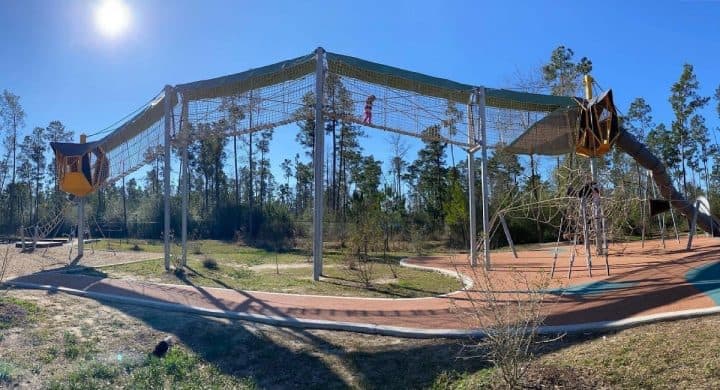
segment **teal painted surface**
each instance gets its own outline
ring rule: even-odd
[[[599,281],[597,282],[592,282],[561,288],[548,290],[548,293],[559,295],[575,295],[579,296],[590,295],[596,295],[611,292],[617,290],[629,288],[639,284],[634,281],[621,281],[617,282]]]
[[[715,262],[689,270],[685,275],[686,281],[692,285],[693,287],[709,296],[714,301],[716,305],[720,305],[720,262]]]

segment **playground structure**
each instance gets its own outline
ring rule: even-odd
[[[192,140],[211,135],[227,137],[251,133],[303,121],[314,123],[314,154],[313,277],[317,281],[322,273],[324,141],[326,122],[342,122],[428,140],[437,140],[461,148],[468,156],[469,239],[470,264],[476,266],[480,250],[484,266],[489,269],[491,265],[489,240],[492,226],[488,206],[488,151],[502,146],[512,153],[535,155],[558,155],[573,153],[591,158],[591,175],[596,178],[594,158],[610,151],[614,144],[634,158],[643,168],[650,171],[661,195],[680,213],[711,234],[720,236],[720,223],[708,213],[701,213],[674,188],[663,164],[643,145],[619,126],[610,90],[594,99],[591,95],[592,79],[587,79],[586,98],[545,95],[463,84],[325,51],[320,47],[311,54],[229,76],[165,87],[162,92],[125,122],[108,132],[103,138],[90,142],[82,138],[80,144],[52,144],[58,163],[57,169],[62,189],[78,197],[78,232],[85,231],[84,196],[138,170],[159,156],[163,156],[164,228],[165,268],[170,269],[170,228],[171,154],[173,145],[180,150],[180,170],[182,266],[187,262],[188,163],[187,146]],[[581,214],[583,239],[589,257],[591,236],[595,235],[596,253],[607,255],[607,237],[601,238],[605,231],[601,207],[592,190],[578,197],[580,205],[572,207]],[[480,152],[482,231],[477,241],[475,199],[475,155]],[[336,101],[338,88],[344,88],[351,101]],[[587,228],[590,214],[597,225],[592,232]],[[78,255],[83,256],[83,240],[78,240]]]

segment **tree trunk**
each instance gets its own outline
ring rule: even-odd
[[[12,169],[11,184],[11,190],[9,195],[10,201],[10,221],[11,231],[15,231],[15,219],[16,197],[16,160],[17,128],[17,124],[16,119],[13,115],[13,124],[12,155],[13,165]]]
[[[127,213],[127,204],[126,206],[127,199],[125,183],[125,177],[123,174],[122,179],[122,196],[123,218],[123,228],[124,234],[127,238],[128,234]]]
[[[336,213],[338,210],[339,187],[337,181],[337,169],[336,165],[337,161],[337,151],[336,128],[336,121],[337,120],[333,119],[332,124],[332,137],[333,147],[332,166],[332,182],[333,186],[332,191],[332,208]]]
[[[346,205],[347,201],[346,174],[345,175],[346,166],[344,146],[344,132],[341,128],[340,136],[339,149],[339,186],[338,192],[342,191],[342,196],[340,200],[342,212],[342,222],[346,222]]]
[[[710,196],[709,179],[708,168],[707,164],[707,160],[705,157],[703,160],[704,167],[705,181],[705,189],[706,195],[708,198],[708,200]]]
[[[234,167],[235,190],[235,205],[237,206],[240,204],[239,193],[238,170],[237,157],[237,135],[233,135],[233,145]]]
[[[684,140],[681,134],[680,146],[681,158],[681,159],[682,181],[683,179],[683,193],[686,197],[688,192],[687,189],[686,166]]]
[[[39,199],[40,177],[40,165],[38,162],[36,169],[35,197],[34,212],[34,217],[35,223],[37,223],[39,219]]]

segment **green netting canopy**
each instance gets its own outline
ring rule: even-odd
[[[331,72],[368,82],[439,98],[443,98],[464,104],[468,103],[471,95],[478,87],[457,82],[368,61],[349,56],[327,52],[328,67]],[[486,100],[486,105],[490,107],[531,111],[549,112],[564,107],[574,105],[573,97],[558,96],[521,92],[504,89],[485,88]]]
[[[532,155],[560,155],[570,153],[575,149],[575,142],[580,116],[580,107],[576,102],[574,106],[557,109],[542,119],[536,122],[528,128],[525,132],[510,143],[505,149],[509,153]]]

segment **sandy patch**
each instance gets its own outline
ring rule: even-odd
[[[63,267],[69,265],[77,254],[76,248],[73,244],[72,251],[69,244],[58,247],[43,249],[38,249],[33,252],[22,253],[19,248],[15,248],[13,244],[1,244],[0,249],[0,265],[6,253],[8,262],[5,274],[5,279]],[[124,252],[106,250],[106,245],[102,242],[91,245],[87,244],[83,258],[76,265],[92,267],[113,264],[119,264],[152,259],[162,257],[162,254],[145,252],[140,251],[136,252],[132,251]]]

